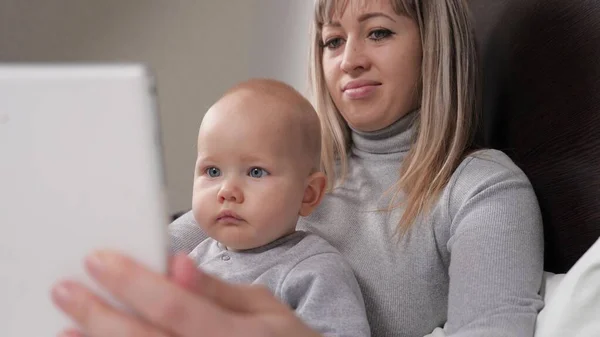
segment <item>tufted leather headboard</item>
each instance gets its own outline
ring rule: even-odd
[[[545,270],[557,273],[565,273],[600,236],[600,0],[470,0],[483,67],[483,127],[485,136],[484,145],[505,151],[525,172],[532,182],[542,209],[545,233]]]

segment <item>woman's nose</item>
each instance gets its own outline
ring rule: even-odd
[[[232,182],[225,182],[219,191],[217,196],[220,203],[228,202],[241,203],[244,201],[243,193],[239,186]]]
[[[344,46],[342,61],[340,65],[341,69],[345,72],[352,75],[352,74],[363,71],[368,69],[370,65],[370,62],[364,50],[365,46],[363,42],[359,40],[349,39]]]

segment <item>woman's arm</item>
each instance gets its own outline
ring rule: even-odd
[[[170,224],[168,228],[170,239],[170,254],[183,253],[188,254],[199,244],[207,238],[207,236],[196,222],[191,211],[178,218]]]
[[[496,151],[486,151],[481,158],[475,157],[463,168],[452,188],[449,204],[449,214],[452,224],[447,248],[450,252],[448,320],[445,329],[448,336],[482,336],[531,337],[534,333],[536,317],[543,304],[539,291],[542,283],[543,267],[543,232],[541,215],[535,194],[526,176],[504,155]],[[493,159],[484,159],[489,154]]]
[[[285,305],[272,296],[268,290],[260,287],[227,284],[197,270],[193,262],[185,254],[173,257],[169,278],[153,273],[129,258],[112,252],[98,252],[86,261],[86,267],[90,275],[104,288],[133,311],[133,314],[114,309],[81,285],[70,281],[65,281],[59,284],[53,289],[52,296],[55,304],[75,321],[86,335],[96,337],[167,337],[238,336],[259,337],[268,336],[319,337],[317,333],[311,330]],[[79,331],[71,330],[62,336],[84,336]]]

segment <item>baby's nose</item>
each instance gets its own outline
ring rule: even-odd
[[[240,188],[229,183],[224,185],[223,186],[220,190],[218,194],[218,198],[221,203],[225,202],[225,201],[229,202],[242,203],[243,201],[243,194],[241,189]]]

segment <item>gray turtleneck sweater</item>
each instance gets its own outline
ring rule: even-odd
[[[541,216],[535,194],[526,176],[504,153],[493,150],[479,151],[467,157],[458,167],[429,215],[412,224],[410,234],[399,239],[393,234],[403,209],[389,213],[376,210],[388,207],[389,201],[383,194],[398,180],[399,168],[411,144],[413,113],[382,130],[368,133],[353,132],[348,177],[344,184],[325,197],[318,209],[310,216],[300,220],[299,228],[318,234],[339,250],[352,267],[362,291],[373,337],[396,336],[415,337],[429,334],[437,327],[443,327],[447,337],[533,337],[536,315],[543,305],[539,291],[542,283],[543,265],[543,237]],[[189,212],[169,226],[172,251],[190,252],[205,237]]]

